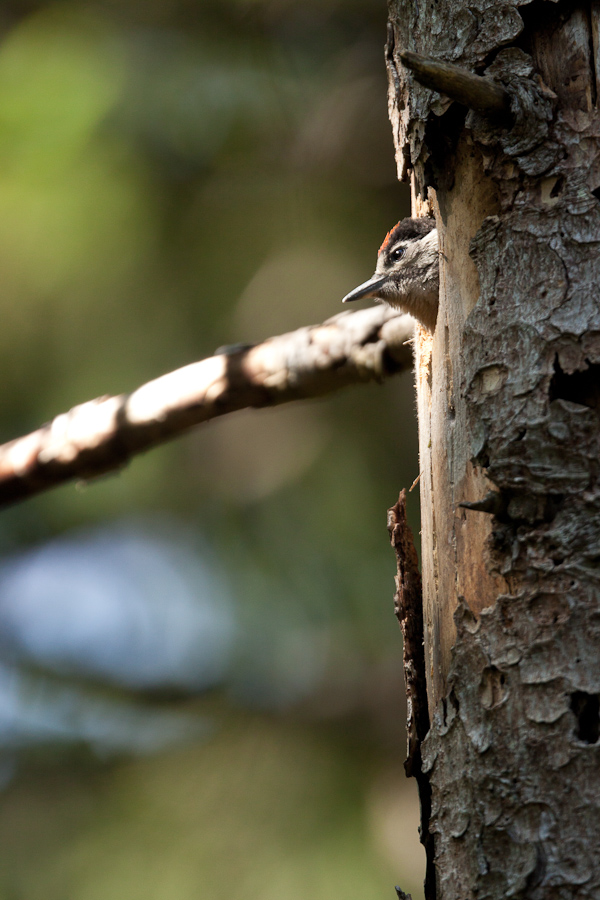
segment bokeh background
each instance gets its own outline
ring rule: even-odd
[[[88,484],[70,485],[2,512],[0,519],[0,897],[9,900],[179,900],[248,897],[258,900],[392,900],[394,882],[420,896],[423,867],[414,784],[404,779],[405,721],[399,630],[392,614],[394,559],[386,538],[386,510],[418,473],[411,378],[403,376],[383,385],[357,388],[317,402],[235,414],[135,460],[125,472]],[[407,192],[396,181],[383,60],[385,0],[102,0],[66,3],[4,0],[0,13],[0,214],[1,392],[0,440],[12,439],[76,404],[106,393],[120,393],[214,351],[219,345],[259,340],[337,314],[342,295],[370,275],[383,234],[409,210]],[[410,497],[413,530],[419,532],[416,491]]]

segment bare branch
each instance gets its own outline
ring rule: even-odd
[[[262,407],[323,395],[348,385],[382,379],[412,367],[412,349],[408,345],[413,333],[413,319],[385,306],[377,306],[355,312],[344,312],[322,323],[272,338],[254,346],[235,346],[155,379],[128,395],[106,396],[81,404],[30,434],[0,446],[0,506],[34,495],[70,479],[88,479],[125,465],[131,457],[169,439],[202,422],[245,407]]]
[[[424,86],[444,94],[456,101],[487,116],[505,119],[508,125],[511,118],[509,93],[500,84],[488,77],[474,74],[463,68],[409,51],[402,51],[399,56],[403,64],[412,71],[416,80]]]

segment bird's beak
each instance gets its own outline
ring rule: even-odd
[[[360,299],[378,296],[378,292],[387,279],[386,277],[377,276],[373,276],[370,280],[360,285],[350,292],[342,299],[342,304]]]

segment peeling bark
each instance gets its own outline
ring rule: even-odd
[[[600,898],[600,450],[600,118],[598,114],[599,2],[417,0],[392,0],[386,56],[390,78],[390,105],[400,177],[412,174],[415,208],[429,201],[437,218],[442,253],[440,308],[435,335],[420,334],[417,343],[417,386],[420,430],[425,654],[431,727],[422,747],[423,770],[429,780],[438,900],[476,898]],[[405,48],[496,80],[511,96],[512,127],[505,127],[424,87],[400,63],[400,52]]]
[[[395,506],[388,510],[388,530],[397,561],[395,612],[401,627],[403,638],[403,656],[407,706],[407,758],[404,765],[407,776],[416,778],[419,788],[421,803],[420,837],[426,853],[425,898],[429,900],[435,893],[434,850],[432,836],[429,830],[431,811],[431,792],[428,777],[423,773],[421,746],[430,726],[427,697],[423,635],[423,610],[422,583],[419,571],[417,554],[411,529],[408,525],[406,513],[406,491],[402,490]],[[399,900],[409,896],[396,887]]]

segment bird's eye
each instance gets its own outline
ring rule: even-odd
[[[402,258],[403,254],[404,256],[405,248],[403,247],[398,247],[391,251],[389,258],[391,262],[395,262]]]

